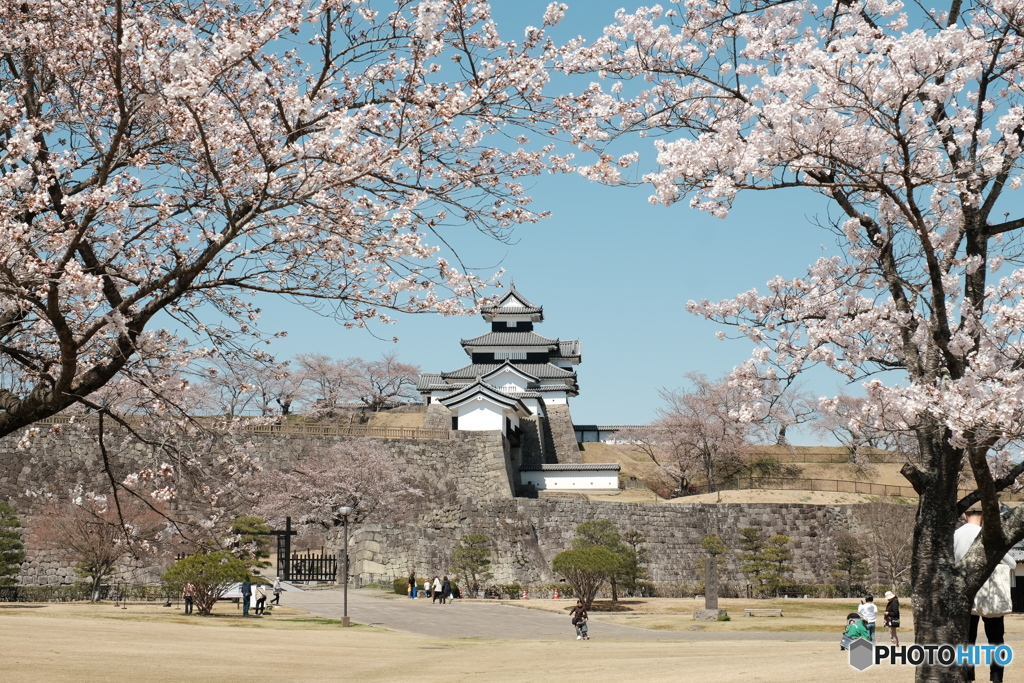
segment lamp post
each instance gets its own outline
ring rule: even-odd
[[[342,627],[350,627],[350,620],[347,609],[347,595],[349,572],[349,542],[348,521],[349,515],[353,512],[353,508],[348,506],[344,506],[340,508],[340,513],[343,518],[344,533],[343,554],[343,608]]]

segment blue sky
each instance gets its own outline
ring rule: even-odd
[[[827,217],[827,201],[811,192],[800,190],[742,196],[727,219],[719,220],[681,205],[670,207],[649,205],[650,188],[610,188],[588,182],[578,176],[546,176],[533,179],[531,192],[536,208],[551,211],[552,217],[537,224],[517,227],[514,245],[488,243],[469,233],[462,239],[469,264],[486,274],[501,266],[523,294],[545,308],[545,321],[537,330],[546,336],[582,340],[583,362],[578,366],[580,394],[570,405],[576,423],[644,423],[653,419],[659,403],[658,388],[681,386],[683,373],[696,370],[717,377],[749,357],[750,343],[714,339],[717,326],[685,312],[687,299],[721,299],[763,284],[776,275],[798,277],[820,256],[835,253],[833,235],[813,225],[814,216]],[[265,331],[288,330],[289,335],[271,346],[281,359],[310,351],[340,357],[371,357],[396,349],[401,359],[432,371],[452,370],[469,362],[458,341],[483,333],[488,326],[478,317],[400,316],[395,326],[376,326],[373,332],[387,340],[398,335],[400,342],[383,341],[362,330],[345,330],[341,325],[281,300],[261,301],[265,311],[260,325]],[[571,7],[560,29],[560,38],[578,34],[595,37],[621,4],[592,0]],[[503,35],[519,36],[524,25],[539,25],[547,2],[497,0],[496,14]],[[654,169],[650,141],[635,139],[630,146],[641,152],[641,171]],[[832,395],[840,388],[829,379],[818,378],[808,388]],[[813,443],[815,438],[807,435],[796,442]]]

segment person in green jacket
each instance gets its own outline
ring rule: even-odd
[[[849,613],[847,619],[847,627],[844,633],[844,639],[848,638],[851,640],[861,639],[871,640],[870,632],[865,621],[861,617],[858,613]],[[847,649],[844,644],[843,649]]]

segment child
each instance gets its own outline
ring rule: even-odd
[[[847,626],[841,640],[841,650],[847,650],[852,642],[857,639],[863,639],[870,640],[870,634],[868,630],[866,622],[862,619],[860,614],[856,613],[849,613],[847,617]]]
[[[589,640],[587,625],[588,615],[581,601],[577,601],[577,605],[571,610],[572,623],[575,627],[577,634],[577,640]]]

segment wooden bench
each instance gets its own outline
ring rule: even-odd
[[[780,607],[779,609],[764,608],[762,609],[744,609],[745,616],[774,616],[783,617],[783,611]]]

